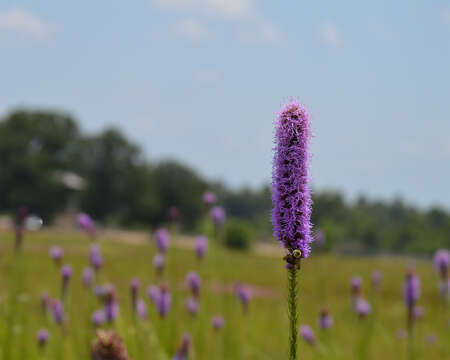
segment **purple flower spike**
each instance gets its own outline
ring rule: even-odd
[[[214,193],[210,192],[205,192],[203,195],[203,203],[208,207],[212,206],[216,201],[216,196]]]
[[[355,276],[351,279],[350,283],[353,296],[354,295],[359,295],[361,291],[362,284],[362,280],[361,277],[357,276]]]
[[[51,309],[53,316],[54,319],[57,324],[62,324],[64,321],[64,312],[63,303],[58,299],[54,299],[56,300],[53,300],[51,305]]]
[[[95,327],[99,327],[103,325],[106,321],[105,311],[102,309],[100,310],[98,310],[94,311],[91,317],[91,320],[93,324]]]
[[[142,299],[138,299],[136,302],[136,310],[138,315],[141,320],[146,320],[148,315],[146,303]]]
[[[195,247],[195,251],[198,259],[203,259],[208,249],[208,239],[204,236],[199,236],[196,238]]]
[[[91,287],[94,281],[94,277],[95,275],[93,269],[90,267],[85,267],[82,273],[82,279],[83,285],[87,288]]]
[[[171,303],[172,302],[171,295],[169,291],[167,284],[163,284],[160,289],[160,294],[157,300],[158,300],[157,304],[157,310],[160,316],[163,318],[167,315],[170,309]]]
[[[222,226],[225,221],[226,217],[225,209],[223,207],[219,206],[214,206],[211,210],[210,214],[212,219],[213,219],[215,226],[218,228],[222,227]]]
[[[196,298],[191,297],[187,299],[186,303],[186,307],[190,314],[194,316],[195,315],[196,315],[199,309],[199,304]]]
[[[94,234],[95,230],[94,224],[91,218],[88,214],[84,213],[79,213],[77,216],[77,223],[79,227],[88,233],[92,235]]]
[[[315,337],[314,333],[312,329],[309,325],[301,325],[299,331],[300,335],[305,341],[311,345],[314,345],[315,343]]]
[[[51,258],[54,260],[55,264],[59,266],[61,263],[61,262],[64,252],[62,248],[58,246],[53,246],[52,248],[51,246],[49,253]]]
[[[70,265],[65,265],[61,268],[62,286],[62,295],[63,297],[66,295],[67,291],[71,276],[72,276],[72,269]]]
[[[235,287],[235,292],[238,299],[239,299],[243,306],[244,312],[247,313],[249,309],[249,303],[251,299],[251,294],[250,289],[238,283]]]
[[[371,306],[365,299],[361,298],[359,298],[356,305],[356,311],[360,318],[363,318],[370,314],[372,310]]]
[[[44,347],[47,343],[49,339],[49,333],[47,329],[40,329],[37,334],[36,336],[39,347]]]
[[[161,293],[160,289],[156,286],[152,285],[149,285],[147,288],[147,295],[150,301],[155,305],[157,305],[159,302],[160,297]]]
[[[172,359],[173,360],[187,360],[188,358],[190,346],[191,342],[190,337],[188,334],[184,334],[183,339],[182,337],[182,342],[176,353]]]
[[[225,323],[223,317],[219,316],[214,316],[212,320],[212,325],[215,330],[219,330],[222,329]]]
[[[170,242],[170,236],[168,230],[164,228],[161,228],[155,231],[155,241],[159,252],[163,253],[163,254],[167,252]]]
[[[201,279],[198,273],[192,271],[188,273],[186,277],[186,281],[194,297],[198,298],[200,293],[201,281]]]
[[[412,268],[407,273],[403,291],[404,301],[407,307],[412,311],[413,308],[420,295],[420,281]]]
[[[95,271],[99,271],[103,265],[104,262],[103,259],[99,245],[95,244],[90,245],[89,259],[91,264],[95,270]]]
[[[309,122],[309,116],[305,108],[295,101],[291,101],[282,109],[276,120],[275,149],[273,164],[272,195],[273,208],[272,213],[272,220],[274,231],[274,235],[288,251],[287,262],[296,261],[290,257],[294,254],[295,258],[308,257],[312,240],[310,233],[312,227],[310,222],[312,201],[310,194],[308,165],[310,156],[308,150],[311,134]]]
[[[320,315],[318,321],[318,325],[320,329],[325,330],[326,330],[332,327],[333,323],[333,317],[331,316],[326,308],[323,308],[320,313]]]
[[[158,276],[160,276],[162,273],[164,269],[165,261],[165,256],[159,253],[155,255],[153,259],[153,265],[155,269]]]
[[[371,279],[373,288],[377,291],[379,291],[381,283],[382,277],[382,273],[379,271],[374,271],[371,276]]]
[[[110,284],[108,284],[103,287],[103,293],[104,309],[106,321],[110,323],[112,322],[118,317],[119,313],[119,306],[117,298],[116,291],[114,285]]]
[[[435,254],[433,260],[435,270],[439,273],[442,279],[443,279],[447,278],[449,274],[450,258],[450,251],[446,249],[439,249]]]
[[[133,308],[134,310],[136,307],[136,305],[139,291],[140,285],[140,283],[138,279],[136,278],[132,278],[130,282],[130,286],[131,300]]]

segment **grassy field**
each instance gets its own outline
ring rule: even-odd
[[[169,250],[164,278],[169,284],[173,299],[172,307],[167,318],[161,320],[145,295],[146,285],[159,283],[151,262],[156,249],[152,244],[125,243],[101,236],[99,240],[106,262],[99,276],[99,283],[113,282],[118,290],[121,313],[114,326],[125,342],[131,359],[171,359],[185,331],[191,334],[193,343],[190,359],[274,359],[285,359],[287,348],[287,320],[285,306],[286,273],[281,260],[275,257],[246,253],[231,252],[212,246],[203,262],[199,262],[190,248],[173,247]],[[89,346],[95,335],[90,313],[100,306],[92,291],[84,288],[81,282],[81,271],[88,263],[89,239],[83,234],[40,232],[26,235],[23,253],[14,257],[12,234],[0,233],[0,360],[45,359],[90,359]],[[405,328],[406,311],[402,299],[402,285],[409,260],[396,258],[373,259],[326,256],[313,254],[311,258],[303,263],[300,275],[300,324],[309,324],[315,331],[319,342],[313,347],[300,339],[300,359],[407,359],[407,340],[397,338],[397,330]],[[436,275],[429,262],[417,261],[416,268],[422,282],[422,294],[419,302],[425,309],[425,317],[417,322],[414,334],[415,359],[450,359],[450,334],[449,313],[438,296]],[[43,315],[40,302],[41,293],[45,290],[53,297],[58,297],[61,291],[61,282],[59,270],[49,256],[49,247],[59,244],[65,251],[63,263],[71,264],[74,271],[70,286],[66,309],[68,314],[66,335],[50,318]],[[353,275],[361,275],[364,281],[363,294],[373,306],[373,312],[367,319],[359,319],[351,309],[349,281]],[[203,279],[198,317],[191,316],[185,308],[185,300],[190,294],[183,281],[190,270],[196,270]],[[132,316],[129,285],[131,277],[138,277],[142,284],[141,293],[149,308],[149,319],[143,323]],[[236,281],[249,285],[253,294],[249,313],[245,314],[232,289]],[[326,304],[334,318],[335,325],[324,333],[317,329],[318,312]],[[36,332],[43,327],[47,327],[52,335],[44,352],[39,352],[36,342]],[[373,270],[382,270],[383,278],[380,292],[376,293],[370,285],[370,275]],[[212,329],[211,319],[215,315],[222,315],[225,320],[225,327],[217,332]],[[426,340],[432,333],[437,338],[433,344]]]

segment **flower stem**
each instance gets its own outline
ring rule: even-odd
[[[298,329],[297,322],[298,318],[297,305],[297,270],[294,265],[288,271],[288,314],[290,326],[289,337],[289,360],[297,360],[297,347]]]

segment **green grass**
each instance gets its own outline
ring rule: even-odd
[[[170,249],[165,277],[171,288],[173,299],[172,309],[166,319],[160,320],[144,294],[147,285],[158,283],[151,263],[155,250],[151,244],[127,244],[100,237],[105,263],[100,282],[113,282],[117,287],[120,299],[121,313],[115,327],[126,343],[131,359],[171,359],[184,332],[189,332],[194,340],[190,359],[274,359],[288,359],[288,320],[286,312],[286,272],[280,259],[248,253],[231,252],[212,246],[204,261],[199,264],[192,250],[177,248]],[[0,259],[0,360],[47,359],[89,359],[89,345],[95,336],[90,321],[91,312],[100,306],[94,296],[81,286],[81,273],[87,262],[89,240],[81,234],[70,234],[42,232],[26,235],[22,256],[14,257],[12,234],[0,233],[1,254]],[[408,260],[397,258],[376,259],[346,258],[312,254],[311,258],[303,262],[299,277],[299,323],[311,324],[320,342],[313,348],[300,339],[299,359],[407,359],[407,342],[396,337],[397,330],[405,327],[406,314],[402,299],[402,285]],[[450,359],[450,337],[449,318],[437,292],[437,278],[428,262],[417,261],[416,267],[423,284],[420,305],[425,307],[425,318],[417,322],[414,335],[416,359]],[[67,306],[68,314],[68,334],[63,336],[60,328],[49,318],[44,318],[40,305],[40,293],[45,290],[55,297],[60,295],[60,280],[59,271],[48,255],[49,248],[56,243],[65,249],[64,263],[70,263],[74,270]],[[364,278],[363,294],[374,307],[374,311],[367,320],[359,320],[350,309],[349,280],[356,273]],[[197,270],[203,278],[200,311],[196,318],[192,318],[184,307],[188,291],[184,286],[185,274],[191,270]],[[149,321],[133,323],[128,285],[132,276],[138,277],[143,285],[141,293],[149,307]],[[229,288],[237,281],[256,287],[256,295],[251,301],[249,315],[244,315],[241,306],[231,291],[216,291]],[[319,311],[326,304],[335,320],[335,326],[326,333],[321,334],[316,325]],[[45,353],[39,353],[35,338],[37,330],[46,326],[52,335]],[[380,294],[373,293],[370,284],[370,273],[376,269],[382,270],[384,276]],[[222,331],[214,332],[211,327],[211,316],[222,314],[226,322]],[[424,338],[431,333],[437,336],[437,343],[428,345]]]

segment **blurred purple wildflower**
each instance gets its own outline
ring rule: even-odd
[[[417,306],[416,304],[413,309],[413,316],[415,320],[418,320],[423,318],[425,314],[425,309],[421,306]]]
[[[198,259],[203,259],[207,251],[208,247],[208,239],[205,237],[207,236],[197,236],[196,238],[195,247],[195,251]]]
[[[382,273],[379,271],[373,271],[371,275],[371,279],[373,288],[377,291],[379,291],[381,283],[382,277]]]
[[[172,359],[173,360],[187,360],[189,352],[191,342],[190,337],[188,334],[184,334],[182,340],[181,344],[176,353]]]
[[[216,201],[216,196],[214,193],[210,192],[205,192],[203,195],[203,203],[208,207],[212,206]]]
[[[320,313],[318,321],[318,326],[320,329],[325,330],[331,328],[333,324],[333,317],[331,316],[326,308],[323,308]]]
[[[89,234],[92,235],[95,233],[95,229],[94,224],[91,218],[88,214],[84,213],[78,213],[76,219],[78,226]]]
[[[198,298],[200,293],[201,281],[201,279],[197,272],[192,271],[187,274],[186,279],[187,284],[191,291],[194,297]]]
[[[225,323],[225,321],[223,317],[219,316],[216,316],[212,318],[212,325],[215,330],[217,330],[222,329]]]
[[[161,293],[160,289],[156,286],[152,285],[149,285],[147,288],[147,296],[151,302],[155,305],[159,303],[159,300]]]
[[[312,329],[309,325],[301,325],[299,331],[300,335],[305,341],[311,345],[314,345],[315,343],[315,337],[314,333]]]
[[[441,277],[441,279],[445,279],[449,276],[450,256],[450,251],[446,249],[441,249],[437,251],[436,252],[433,259],[434,267]]]
[[[72,275],[72,269],[70,265],[65,265],[61,268],[62,286],[62,294],[63,298],[66,296],[70,279]]]
[[[130,282],[130,286],[131,300],[133,311],[137,310],[136,309],[137,301],[139,292],[140,284],[139,280],[136,278],[132,278]]]
[[[143,299],[138,299],[136,302],[136,308],[137,314],[141,320],[146,320],[148,315],[147,308],[147,306]]]
[[[244,312],[247,313],[249,309],[249,303],[251,299],[251,294],[250,289],[238,283],[238,284],[235,285],[235,292],[238,299],[239,299],[243,306]]]
[[[54,299],[51,304],[51,309],[54,321],[58,324],[62,324],[64,321],[64,310],[63,303],[58,299]]]
[[[225,209],[223,207],[219,206],[215,206],[211,208],[210,214],[213,221],[216,227],[217,228],[223,227],[222,226],[225,221],[226,217]]]
[[[312,240],[310,233],[311,227],[310,219],[312,202],[310,194],[308,165],[310,157],[308,150],[311,134],[309,122],[309,116],[305,108],[295,101],[291,101],[280,112],[275,122],[276,129],[275,138],[275,151],[273,163],[272,192],[272,200],[273,204],[272,217],[275,238],[283,244],[290,254],[295,250],[300,250],[300,257],[308,257]]]
[[[94,281],[94,275],[95,277],[94,271],[91,267],[87,267],[83,269],[82,276],[82,281],[84,286],[88,288],[89,287],[91,287]]]
[[[91,244],[89,254],[89,260],[95,271],[99,271],[103,265],[103,258],[101,252],[100,246],[97,244]]]
[[[51,299],[48,293],[44,291],[41,295],[41,307],[44,314],[48,313],[47,312],[51,307]]]
[[[94,311],[91,317],[91,320],[93,324],[95,327],[99,327],[103,325],[106,321],[106,318],[104,309],[100,309],[102,310],[98,310]]]
[[[168,230],[164,228],[160,228],[156,230],[155,235],[155,239],[156,245],[159,251],[159,252],[163,253],[163,254],[167,252],[170,242],[170,236]]]
[[[64,252],[62,248],[58,246],[54,246],[50,248],[49,252],[50,256],[54,261],[57,266],[61,265],[61,262]]]
[[[406,275],[406,279],[404,285],[403,293],[404,297],[404,301],[407,307],[411,309],[411,311],[420,295],[420,281],[413,269],[409,269]]]
[[[46,345],[49,339],[49,334],[48,330],[43,328],[38,331],[36,336],[38,345],[42,348],[43,347]]]
[[[360,297],[357,301],[356,306],[356,311],[360,318],[363,318],[370,314],[372,310],[371,306],[365,299],[361,298]]]
[[[199,309],[199,304],[196,298],[193,297],[189,297],[186,301],[186,307],[190,314],[192,315],[196,315]]]
[[[171,295],[169,291],[167,284],[163,284],[160,288],[160,294],[158,297],[156,305],[159,315],[163,318],[167,315],[170,309],[171,303],[172,302]]]
[[[165,262],[165,258],[163,254],[158,253],[154,255],[153,261],[153,265],[155,269],[158,276],[160,276],[162,273],[164,269]]]

